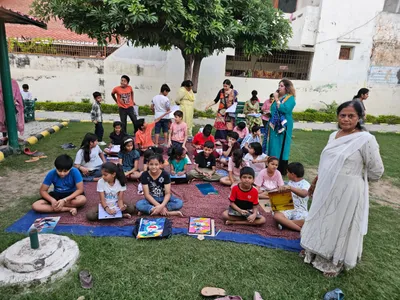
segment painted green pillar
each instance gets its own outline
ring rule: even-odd
[[[8,45],[6,37],[5,24],[1,19],[0,22],[0,72],[3,95],[4,106],[5,112],[5,118],[7,126],[8,135],[9,143],[10,147],[16,150],[19,147],[18,142],[17,124],[16,122],[15,107],[12,88],[9,62],[8,51]]]

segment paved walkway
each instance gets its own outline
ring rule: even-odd
[[[44,119],[67,120],[77,120],[90,121],[90,113],[70,112],[63,112],[41,111],[36,111],[36,118],[39,119],[43,118]],[[299,122],[295,122],[294,127],[296,129],[302,129],[325,130],[333,130],[337,129],[337,125],[330,123],[315,123]],[[400,132],[400,125],[379,125],[376,124],[372,125],[366,125],[366,127],[369,131],[388,132]],[[211,124],[215,123],[213,119],[198,118],[193,120],[196,125],[202,125]],[[114,121],[119,120],[119,114],[103,114],[103,121]],[[155,118],[152,116],[145,116],[146,121],[149,122]],[[37,133],[38,132],[34,132],[30,134]]]

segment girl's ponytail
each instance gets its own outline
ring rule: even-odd
[[[121,185],[122,186],[126,186],[127,180],[121,164],[117,163],[119,164],[116,164],[116,169],[117,167],[116,173],[116,177],[119,181]]]

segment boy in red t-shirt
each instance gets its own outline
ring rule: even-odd
[[[263,216],[258,213],[259,204],[258,197],[258,193],[257,189],[253,187],[255,173],[253,169],[249,167],[243,167],[240,172],[240,180],[239,184],[233,187],[229,199],[231,202],[229,209],[223,212],[222,216],[226,225],[236,224],[241,225],[251,225],[253,226],[265,224],[266,220]]]
[[[207,141],[211,141],[215,146],[215,140],[214,136],[211,135],[212,129],[213,127],[209,124],[208,124],[204,126],[203,131],[196,134],[193,139],[192,144],[195,149],[193,154],[195,158],[202,149],[203,151],[204,145]],[[220,156],[217,151],[214,150],[213,154],[216,159]]]
[[[134,93],[132,87],[129,85],[130,79],[127,75],[123,75],[121,78],[120,86],[115,87],[110,94],[119,107],[119,111],[120,119],[123,124],[123,131],[127,133],[127,115],[131,120],[134,127],[134,132],[138,131],[137,130],[136,125],[137,117],[134,110],[134,104],[135,106],[134,97]]]
[[[153,140],[151,135],[156,123],[162,119],[162,118],[170,113],[170,110],[169,110],[151,123],[147,123],[146,124],[145,119],[140,119],[136,122],[136,126],[138,129],[135,135],[135,141],[137,145],[137,149],[139,149],[141,153],[142,153],[149,149],[150,148],[152,148],[154,152],[158,153],[162,153],[163,152],[161,148],[159,148],[155,147]]]

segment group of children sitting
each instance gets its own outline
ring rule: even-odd
[[[276,221],[288,229],[300,231],[308,211],[308,194],[309,184],[304,178],[304,167],[299,163],[291,163],[288,167],[288,182],[285,186],[281,173],[277,169],[279,161],[276,157],[269,157],[262,153],[260,126],[254,126],[242,139],[240,133],[247,128],[239,124],[228,136],[226,141],[216,141],[211,134],[212,126],[207,124],[203,130],[195,135],[192,142],[194,153],[187,153],[187,128],[184,123],[182,111],[174,111],[175,122],[170,125],[168,141],[168,151],[169,159],[165,161],[162,154],[165,150],[154,143],[151,135],[154,127],[168,112],[150,123],[146,123],[143,118],[137,121],[138,130],[134,137],[127,135],[122,129],[122,123],[118,121],[113,124],[114,129],[110,136],[111,144],[103,151],[99,146],[97,136],[91,133],[86,134],[74,161],[66,154],[61,155],[55,159],[55,168],[48,173],[40,188],[41,199],[35,202],[32,207],[35,211],[50,213],[67,211],[73,215],[77,215],[77,209],[86,203],[83,181],[97,181],[97,190],[100,204],[109,215],[121,211],[123,217],[129,218],[134,214],[170,216],[183,216],[181,210],[184,202],[171,194],[171,184],[189,183],[195,180],[215,182],[231,186],[230,203],[229,209],[222,213],[223,219],[229,224],[262,225],[266,220],[259,212],[259,199],[268,199],[268,193],[277,190],[291,190],[295,209],[273,213]],[[124,192],[127,188],[127,180],[140,180],[144,197],[133,206],[124,203]],[[87,213],[87,219],[93,221],[98,219],[98,207]],[[223,168],[227,166],[228,176],[223,177],[217,173],[217,163]],[[193,169],[188,172],[189,155],[193,155],[195,164]],[[107,161],[104,151],[109,156],[118,155],[118,161]],[[119,154],[111,151],[113,145],[120,145]],[[143,168],[139,168],[139,159],[143,154]],[[54,186],[53,192],[49,192],[50,185]],[[216,144],[223,148],[216,150]],[[165,170],[169,167],[169,173]]]

